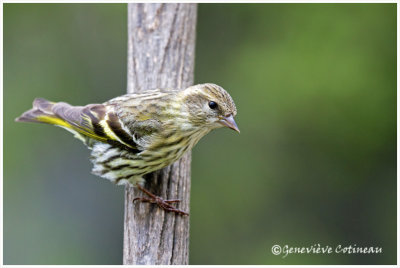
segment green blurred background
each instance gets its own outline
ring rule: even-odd
[[[396,257],[396,4],[199,4],[195,79],[197,83],[212,82],[221,85],[231,93],[238,108],[237,122],[241,130],[240,136],[228,130],[217,130],[205,137],[193,151],[191,213],[190,264],[395,264]],[[30,107],[35,96],[78,105],[101,102],[126,92],[127,9],[125,4],[4,4],[4,230],[4,264],[122,264],[123,208],[123,189],[90,174],[89,151],[66,131],[51,126],[15,123],[14,119]],[[316,243],[333,246],[340,245],[380,246],[384,253],[367,255],[347,254],[274,256],[271,252],[272,245],[310,246]]]

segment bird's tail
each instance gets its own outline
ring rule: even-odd
[[[70,128],[70,124],[66,122],[66,121],[55,114],[52,109],[56,103],[47,100],[42,98],[36,98],[33,103],[33,108],[25,112],[19,117],[14,120],[17,122],[26,122],[45,123]]]
[[[36,98],[33,103],[33,108],[23,113],[20,117],[16,118],[16,122],[27,122],[44,123],[59,126],[73,133],[75,137],[83,141],[86,145],[91,146],[92,140],[95,140],[108,143],[116,141],[120,143],[120,139],[115,135],[117,134],[108,135],[108,133],[114,133],[112,129],[105,123],[102,124],[107,116],[107,108],[102,104],[91,104],[84,106],[73,106],[63,102],[53,102],[40,98]],[[130,144],[125,146],[132,147],[136,145]],[[114,115],[118,119],[119,118]]]

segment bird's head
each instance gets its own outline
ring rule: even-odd
[[[236,107],[232,98],[227,91],[218,85],[206,83],[208,84],[201,84],[192,86],[182,91],[183,97],[184,109],[185,109],[191,124],[197,127],[206,127],[210,129],[218,128],[224,126],[232,129],[240,133],[239,129],[234,120],[237,112]]]

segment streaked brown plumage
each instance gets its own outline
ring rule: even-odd
[[[32,109],[20,116],[15,121],[48,123],[62,127],[73,133],[77,138],[81,140],[92,150],[91,159],[94,165],[92,172],[119,185],[129,183],[143,189],[140,185],[144,182],[141,176],[164,167],[179,159],[185,152],[189,150],[205,135],[213,129],[225,126],[239,131],[233,118],[236,114],[236,107],[230,95],[222,88],[214,84],[202,84],[193,86],[181,91],[156,89],[136,94],[127,94],[113,99],[102,104],[91,104],[84,106],[72,106],[63,102],[56,103],[41,99],[35,99]],[[165,209],[181,213],[164,200],[163,204],[157,203]],[[151,199],[141,198],[146,202]]]

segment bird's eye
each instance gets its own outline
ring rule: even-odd
[[[218,106],[216,102],[212,101],[210,101],[209,104],[208,104],[211,109],[216,109]]]

